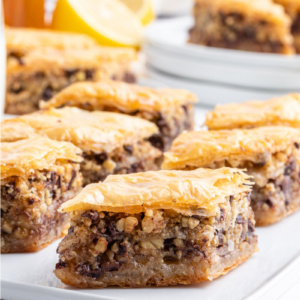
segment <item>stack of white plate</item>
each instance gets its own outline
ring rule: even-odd
[[[224,49],[187,44],[188,30],[192,27],[193,19],[189,16],[179,18],[157,21],[150,26],[147,31],[144,46],[144,51],[147,58],[148,74],[150,78],[161,82],[172,87],[188,89],[198,95],[200,103],[211,106],[218,103],[239,102],[254,99],[265,99],[293,92],[300,92],[300,55],[289,56],[274,54],[259,53]]]

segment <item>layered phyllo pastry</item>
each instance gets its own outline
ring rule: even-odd
[[[244,130],[240,129],[230,130],[208,131],[188,132],[181,135],[175,140],[169,152],[165,153],[165,158],[162,168],[169,169],[190,170],[201,167],[216,169],[222,167],[234,167],[246,170],[249,175],[253,176],[254,187],[251,196],[251,205],[254,212],[257,225],[263,226],[277,222],[294,212],[300,208],[300,130],[289,127],[276,126],[272,127],[261,127],[253,129]]]
[[[72,106],[91,111],[99,110],[102,111],[112,111],[140,117],[155,123],[160,130],[160,134],[163,138],[163,148],[167,150],[174,138],[178,136],[182,131],[193,129],[194,123],[194,114],[193,105],[197,100],[195,95],[185,90],[173,89],[157,89],[108,80],[99,82],[83,82],[73,84],[63,90],[48,101],[41,102],[40,108]]]
[[[257,250],[257,240],[254,227],[255,223],[250,203],[251,182],[246,174],[236,169],[222,168],[217,170],[199,169],[192,171],[161,171],[122,175],[111,175],[104,182],[87,186],[73,199],[62,205],[62,212],[69,212],[71,216],[71,226],[68,234],[58,246],[59,260],[54,271],[56,276],[66,284],[81,288],[101,288],[109,286],[131,287],[162,286],[197,283],[201,281],[212,280],[236,267],[249,258]]]
[[[189,42],[206,46],[224,48],[248,51],[285,54],[292,54],[295,52],[291,30],[292,21],[289,15],[287,15],[282,7],[269,0],[206,0],[195,0],[194,9],[193,11],[195,22],[190,31]]]
[[[62,141],[68,141],[79,147],[83,152],[83,159],[80,169],[83,175],[84,185],[104,180],[110,174],[122,174],[159,169],[162,155],[160,144],[158,145],[159,131],[155,124],[146,120],[139,118],[111,112],[89,112],[73,107],[67,107],[59,109],[51,109],[37,112],[6,121],[6,123],[20,123],[33,128],[35,133],[46,136],[52,139]]]
[[[251,101],[240,103],[231,103],[223,105],[217,105],[214,110],[207,113],[205,125],[210,129],[219,130],[219,129],[250,128],[272,125],[281,125],[300,128],[300,94],[290,94],[265,101]]]
[[[58,212],[59,206],[67,200],[74,197],[78,193],[82,186],[82,177],[79,171],[79,164],[82,160],[80,149],[70,143],[56,141],[42,137],[37,137],[30,139],[26,139],[14,142],[6,143],[1,143],[1,253],[24,252],[36,251],[45,247],[50,243],[66,234],[69,224],[69,218],[67,214]]]

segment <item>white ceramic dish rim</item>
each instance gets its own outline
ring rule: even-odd
[[[278,90],[278,94],[284,90],[288,93],[293,92],[300,92],[300,72],[293,70],[283,69],[279,71],[272,68],[234,64],[220,63],[213,60],[200,60],[174,53],[168,53],[150,45],[145,45],[144,50],[149,64],[159,70],[169,74],[192,80],[203,80],[214,83],[223,84],[227,84],[237,88],[247,88],[269,90]]]
[[[300,55],[295,55],[287,56],[278,54],[260,53],[235,50],[209,47],[186,43],[188,35],[188,30],[192,25],[193,21],[191,16],[185,17],[187,16],[165,20],[161,20],[155,22],[147,28],[144,41],[146,45],[148,44],[155,48],[159,48],[164,51],[181,55],[188,56],[195,59],[211,59],[220,62],[226,63],[262,66],[272,68],[283,68],[300,70]],[[176,32],[176,34],[172,36],[172,32]]]

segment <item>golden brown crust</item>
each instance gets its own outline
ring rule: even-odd
[[[44,71],[49,72],[49,70],[63,69],[82,68],[86,69],[91,68],[100,68],[102,64],[119,63],[128,63],[136,59],[136,53],[133,49],[125,48],[117,48],[96,46],[88,49],[69,49],[59,50],[51,48],[39,48],[30,52],[22,58],[22,64],[20,64],[16,61],[8,62],[7,67],[7,73],[8,75],[20,72],[33,72]]]
[[[195,103],[197,99],[195,95],[185,90],[173,89],[157,89],[108,80],[104,81],[98,82],[86,82],[76,83],[66,88],[49,101],[40,103],[41,108],[68,106],[75,106],[79,107],[87,103],[91,107],[95,110],[100,110],[104,107],[112,107],[124,112],[129,113],[136,110],[150,111],[160,111],[164,109],[170,109],[171,107]]]
[[[11,176],[22,176],[27,177],[31,170],[39,170],[48,169],[58,160],[66,160],[76,162],[81,162],[82,158],[80,149],[68,142],[59,142],[43,137],[37,137],[33,138],[27,139],[9,143],[1,143],[1,180]]]
[[[290,18],[285,13],[283,8],[279,5],[277,5],[273,2],[269,0],[253,0],[249,1],[241,0],[216,0],[212,1],[208,0],[195,0],[196,3],[207,6],[213,6],[217,10],[227,11],[229,12],[233,10],[233,7],[235,12],[240,12],[247,15],[252,17],[254,19],[262,18],[264,20],[268,21],[284,26],[290,26],[291,22]]]
[[[39,136],[32,127],[27,124],[25,124],[22,122],[15,122],[10,119],[6,120],[5,120],[0,124],[1,130],[1,142],[14,142],[20,140],[27,139],[27,138]]]
[[[293,20],[297,15],[299,12],[300,14],[300,1],[298,0],[274,0],[274,2],[278,4],[283,6],[286,11],[292,18]]]
[[[116,148],[128,144],[133,144],[137,142],[148,138],[154,134],[158,134],[158,129],[155,124],[143,119],[116,113],[106,112],[89,112],[73,107],[67,107],[60,109],[56,109],[52,108],[44,111],[39,111],[10,120],[10,122],[22,122],[34,128],[37,133],[48,136],[50,138],[57,140],[67,141],[71,142],[83,150],[90,150],[98,153],[102,151],[111,152]]]
[[[16,28],[6,27],[5,30],[7,53],[11,52],[16,53],[20,55],[24,54],[29,51],[43,47],[49,47],[62,50],[67,48],[76,49],[80,49],[89,48],[97,45],[97,43],[94,39],[82,34],[62,32],[58,31],[42,29],[24,28]]]
[[[248,128],[271,125],[280,125],[289,126],[297,128],[300,127],[300,94],[289,94],[284,96],[268,100],[269,101],[250,101],[242,103],[234,103],[222,105],[218,105],[213,111],[207,113],[205,125],[210,129],[223,129],[244,128]]]
[[[65,212],[90,209],[102,211],[115,212],[137,213],[142,212],[148,209],[172,209],[187,215],[193,215],[199,208],[203,214],[212,215],[219,211],[219,204],[227,202],[226,197],[234,193],[239,193],[245,191],[250,191],[250,183],[247,175],[240,170],[228,168],[222,168],[217,170],[205,169],[198,169],[191,171],[153,171],[124,175],[116,175],[110,176],[102,183],[88,185],[73,199],[63,204],[61,210]]]
[[[165,155],[164,161],[162,167],[164,169],[182,169],[192,167],[203,167],[211,165],[217,162],[227,160],[241,162],[246,160],[258,163],[272,154],[286,149],[295,143],[300,143],[300,131],[294,128],[278,126],[272,126],[268,127],[262,127],[246,130],[239,129],[231,130],[208,131],[186,132],[180,135],[173,143],[169,151]]]

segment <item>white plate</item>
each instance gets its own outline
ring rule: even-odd
[[[18,254],[9,254],[1,255],[2,263],[1,270],[2,298],[6,300],[31,300],[40,299],[44,300],[121,299],[140,300],[167,299],[178,300],[187,299],[224,300],[238,300],[246,298],[250,300],[285,299],[291,300],[293,298],[284,298],[284,294],[290,291],[297,292],[297,286],[300,282],[299,270],[300,266],[300,261],[297,257],[300,253],[300,236],[298,232],[300,225],[300,211],[279,223],[272,226],[256,229],[259,237],[259,247],[260,251],[246,262],[234,270],[214,281],[190,286],[163,288],[130,289],[110,288],[99,290],[84,289],[80,290],[68,287],[60,282],[53,274],[53,270],[58,260],[56,250],[59,240],[45,249],[36,253]],[[196,110],[198,125],[202,124],[205,110]],[[272,297],[276,292],[276,298]],[[299,295],[294,299],[300,299]]]
[[[225,84],[238,87],[257,89],[267,89],[277,91],[277,93],[300,92],[300,70],[292,69],[279,69],[237,64],[225,63],[208,59],[195,59],[195,58],[161,50],[158,48],[148,45],[143,48],[149,64],[159,70],[167,73],[171,76],[179,76],[194,80],[203,80],[215,83]]]
[[[265,100],[282,95],[286,94],[286,91],[258,90],[254,89],[237,87],[204,81],[191,80],[175,76],[171,76],[167,73],[161,72],[152,67],[149,62],[147,73],[150,79],[155,80],[161,84],[159,85],[169,86],[175,88],[181,88],[186,89],[194,93],[198,96],[198,104],[206,106],[211,107],[217,104],[225,104],[231,102],[241,102],[249,100],[253,100],[257,99],[261,100]]]
[[[145,39],[145,43],[157,48],[170,52],[185,56],[193,57],[197,59],[208,59],[220,62],[227,63],[248,65],[262,67],[292,69],[300,71],[300,55],[286,56],[286,55],[262,53],[250,52],[201,46],[187,43],[188,35],[188,31],[192,26],[193,22],[192,17],[188,16],[189,17],[183,17],[157,21],[147,28]]]

